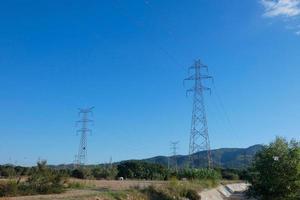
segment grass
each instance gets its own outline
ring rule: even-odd
[[[220,183],[215,181],[210,180],[192,181],[179,181],[175,179],[161,183],[154,182],[145,186],[143,181],[137,182],[135,183],[140,183],[135,187],[129,182],[113,181],[109,183],[117,184],[112,187],[103,187],[103,183],[108,184],[104,181],[99,181],[99,183],[88,181],[79,181],[71,179],[65,185],[67,192],[55,196],[55,199],[78,200],[88,200],[92,199],[97,200],[97,199],[102,200],[175,200],[182,199],[183,197],[187,198],[191,200],[199,200],[198,193],[205,189],[214,187]],[[47,195],[42,197],[42,199],[49,200],[54,198],[52,195]],[[21,198],[25,200],[40,199],[40,197],[36,196],[34,197]],[[125,186],[127,187],[120,187],[120,185]]]
[[[96,186],[93,184],[86,183],[82,182],[74,182],[70,181],[72,182],[68,182],[66,186],[69,189],[75,189],[79,190],[82,189],[80,190],[89,189],[96,189]]]
[[[179,181],[175,179],[171,179],[173,180],[167,182],[163,185],[156,185],[154,184],[145,188],[135,187],[131,187],[130,189],[120,190],[101,190],[94,188],[98,193],[91,196],[85,196],[86,198],[93,197],[105,200],[178,200],[183,198],[187,198],[191,200],[199,200],[200,198],[197,194],[204,189],[213,187],[218,186],[219,182],[211,180],[191,181]],[[69,188],[82,189],[89,188],[86,186],[82,183],[75,183]],[[71,198],[68,200],[76,199],[78,198]],[[82,197],[81,195],[81,199],[85,199]]]

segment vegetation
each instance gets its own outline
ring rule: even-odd
[[[180,200],[184,199],[195,200],[200,200],[199,192],[203,190],[205,188],[215,187],[218,183],[212,181],[209,179],[205,180],[183,181],[179,181],[175,178],[172,178],[167,185],[161,185],[151,186],[144,189],[141,191],[145,194],[147,194],[147,199],[164,200]]]
[[[31,174],[26,181],[21,181],[21,178],[17,179],[17,181],[12,179],[7,182],[0,182],[0,196],[11,196],[26,195],[41,194],[60,193],[64,191],[65,175],[58,171],[49,169],[46,165],[45,161],[37,163],[37,167],[33,168]]]
[[[14,177],[27,175],[29,171],[29,168],[25,167],[9,165],[3,165],[5,166],[0,166],[0,177],[7,178],[12,178]]]
[[[92,168],[91,172],[92,176],[96,179],[102,179],[111,180],[116,179],[116,178],[118,174],[118,170],[116,166],[102,167],[98,167],[100,166]]]
[[[217,171],[216,170],[203,168],[197,169],[188,169],[190,168],[179,170],[177,177],[181,179],[184,178],[186,178],[190,180],[208,180],[206,179],[214,180],[218,180],[221,178],[221,174]]]
[[[118,173],[118,177],[123,177],[126,179],[138,179],[157,180],[166,180],[168,177],[168,171],[164,166],[157,164],[152,164],[147,162],[135,161],[127,161],[129,162],[124,162],[119,164],[117,167]]]
[[[219,169],[220,173],[221,173],[222,179],[229,180],[243,180],[245,175],[244,174],[246,170],[229,169]]]
[[[185,182],[181,183],[175,180],[171,181],[170,185],[162,187],[163,186],[158,187],[152,186],[146,188],[142,190],[143,193],[147,195],[148,199],[165,200],[179,200],[184,198],[188,198],[190,200],[200,200],[200,197],[198,193],[199,189],[200,188],[194,188],[193,185],[188,182]]]
[[[128,162],[123,162],[116,166],[97,166],[81,167],[71,170],[66,169],[62,170],[50,168],[46,166],[46,162],[39,162],[36,167],[20,169],[13,166],[6,166],[1,169],[2,174],[5,174],[9,178],[9,181],[0,182],[0,196],[12,196],[25,195],[42,194],[59,193],[63,192],[65,188],[78,189],[84,189],[91,188],[84,184],[76,182],[71,182],[67,183],[66,178],[69,176],[82,179],[115,179],[118,177],[123,177],[127,179],[156,180],[170,180],[170,184],[163,187],[151,187],[132,190],[130,193],[138,199],[163,199],[161,200],[188,198],[192,200],[197,200],[199,197],[196,191],[202,188],[212,187],[218,184],[218,180],[221,178],[221,174],[218,170],[204,169],[188,169],[170,170],[161,165],[138,161],[126,161]],[[125,193],[105,193],[113,199],[122,199]],[[21,181],[20,175],[17,174],[26,174],[26,179]],[[176,181],[181,179],[191,180],[189,181]]]
[[[276,140],[263,148],[263,150],[257,153],[254,160],[253,165],[250,169],[250,175],[247,180],[251,183],[251,185],[248,191],[248,196],[253,197],[264,200],[293,200],[300,199],[300,145],[298,141],[293,140],[289,142],[282,138],[277,138]]]
[[[72,177],[80,179],[86,179],[90,177],[91,176],[91,172],[90,169],[82,167],[72,170],[71,174],[71,178]]]
[[[156,164],[140,161],[127,161],[121,163],[117,165],[104,165],[90,166],[80,167],[73,169],[57,169],[53,167],[48,167],[48,170],[54,171],[59,174],[63,174],[64,176],[69,177],[68,176],[80,179],[97,179],[114,180],[119,178],[117,177],[123,177],[124,179],[151,180],[168,180],[175,176],[178,179],[184,179],[182,178],[193,180],[202,179],[206,179],[217,180],[221,178],[231,180],[235,180],[239,178],[242,170],[226,169],[222,169],[210,170],[205,168],[193,169],[186,168],[177,170],[173,169],[169,169],[162,165]],[[16,166],[7,165],[5,166],[0,166],[0,174],[5,178],[14,178],[22,176],[35,176],[37,167],[28,168]]]

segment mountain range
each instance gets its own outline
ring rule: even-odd
[[[211,150],[211,155],[214,168],[215,167],[228,168],[237,169],[241,169],[249,166],[254,156],[257,152],[263,148],[263,145],[254,145],[247,148],[223,148]],[[182,168],[188,165],[189,161],[189,155],[177,155],[175,156],[158,156],[150,158],[144,159],[142,161],[159,164],[166,166],[170,166],[173,167],[177,165],[177,167]],[[194,161],[192,166],[199,167],[207,167],[207,155],[206,151],[201,151],[192,155]]]
[[[214,167],[226,168],[235,169],[242,169],[250,166],[255,154],[263,148],[263,145],[254,145],[247,148],[223,148],[211,150],[211,155]],[[157,156],[149,158],[138,160],[134,159],[128,160],[112,163],[114,165],[124,162],[129,161],[141,161],[158,164],[165,166],[183,168],[189,165],[189,155],[177,155],[175,156]],[[192,155],[194,160],[193,165],[195,167],[207,167],[207,155],[206,151],[200,151]],[[63,164],[59,165],[51,165],[51,167],[58,168],[73,168],[75,164]],[[108,165],[106,164],[99,164],[102,165]],[[94,165],[87,165],[90,166],[96,166]]]

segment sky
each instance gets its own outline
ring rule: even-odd
[[[78,149],[80,136],[76,135],[78,115],[78,108],[95,106],[91,128],[93,132],[88,137],[88,163],[107,163],[111,157],[113,161],[145,158],[160,155],[170,155],[170,141],[179,141],[178,154],[187,154],[191,121],[192,98],[184,93],[191,85],[183,85],[183,79],[187,77],[188,67],[192,65],[195,59],[199,59],[209,67],[209,72],[214,78],[214,82],[205,82],[207,86],[212,88],[211,94],[205,93],[205,101],[210,139],[212,148],[233,147],[246,147],[256,144],[267,144],[277,136],[300,139],[300,78],[300,0],[191,0],[187,1],[159,0],[133,0],[129,1],[113,0],[92,1],[66,0],[13,0],[0,2],[0,103],[1,107],[0,124],[1,143],[0,148],[0,164],[9,163],[21,165],[34,165],[38,159],[46,159],[50,164],[71,163]]]

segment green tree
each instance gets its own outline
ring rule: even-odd
[[[85,166],[81,166],[81,167],[74,169],[71,173],[71,177],[82,179],[94,178],[92,176],[91,168],[90,170],[90,168]]]
[[[164,166],[157,164],[144,162],[142,161],[127,161],[120,163],[117,167],[118,173],[118,177],[123,177],[126,179],[138,179],[157,180],[165,180],[168,175],[168,171]]]
[[[118,172],[116,167],[114,166],[98,166],[94,167],[91,171],[91,172],[94,178],[99,179],[115,179],[117,175]]]
[[[253,165],[250,169],[250,175],[247,180],[251,183],[251,185],[248,191],[248,196],[253,197],[264,200],[295,200],[300,199],[300,146],[298,141],[292,140],[291,142],[287,142],[284,138],[280,138],[278,137],[275,141],[264,147],[261,151],[256,154],[253,163]]]

